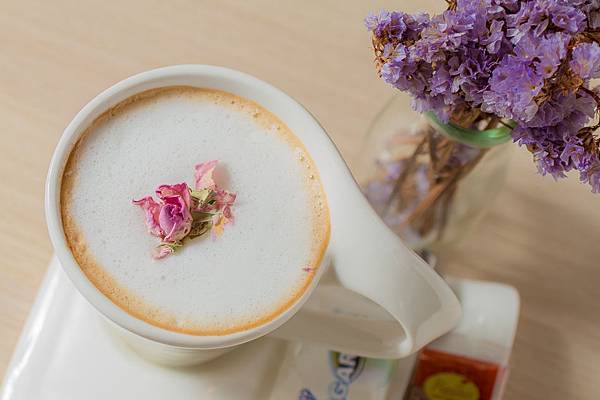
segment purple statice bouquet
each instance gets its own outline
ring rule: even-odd
[[[591,80],[600,77],[600,0],[451,0],[443,14],[432,16],[425,14],[410,15],[397,11],[369,15],[364,22],[371,32],[378,71],[384,81],[411,95],[416,111],[434,113],[438,120],[466,128],[510,125],[512,139],[529,150],[541,174],[548,174],[561,179],[568,171],[577,170],[582,182],[589,184],[594,192],[600,192],[600,138],[595,134],[600,125],[597,120],[600,103],[600,90]]]

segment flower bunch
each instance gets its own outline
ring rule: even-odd
[[[600,90],[591,84],[591,79],[600,78],[600,0],[450,0],[447,11],[432,17],[426,14],[409,15],[402,12],[383,11],[376,15],[372,14],[365,19],[366,26],[372,32],[377,66],[380,76],[388,83],[412,96],[414,108],[421,112],[431,111],[444,122],[450,121],[468,129],[484,121],[488,127],[512,120],[516,125],[512,131],[513,140],[531,152],[541,174],[549,174],[559,179],[571,170],[579,170],[581,182],[590,184],[593,192],[600,192],[600,139],[594,134],[600,126],[596,119],[600,106]]]
[[[141,199],[132,201],[133,205],[138,205],[145,211],[146,223],[149,233],[161,239],[161,243],[154,249],[153,258],[159,259],[173,253],[182,246],[185,238],[191,239],[202,235],[210,230],[213,238],[222,233],[225,225],[233,222],[233,214],[231,208],[236,198],[236,194],[218,188],[213,179],[213,173],[218,161],[213,160],[195,166],[195,188],[191,189],[185,182],[172,185],[160,185],[155,192],[159,200],[155,201],[153,197],[147,196]]]

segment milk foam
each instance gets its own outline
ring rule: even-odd
[[[302,144],[278,119],[257,104],[223,92],[190,88],[168,88],[144,94],[117,107],[97,120],[88,130],[73,151],[64,174],[61,200],[65,233],[78,263],[91,281],[116,304],[135,316],[167,329],[194,334],[223,334],[246,329],[271,319],[290,306],[303,292],[315,273],[304,270],[305,266],[318,267],[329,233],[329,220],[326,203],[317,172]],[[131,199],[153,194],[159,184],[185,182],[193,184],[194,164],[213,159],[220,160],[214,177],[220,186],[238,194],[234,206],[235,224],[226,226],[224,234],[213,241],[208,235],[187,242],[175,255],[156,261],[151,258],[151,250],[159,240],[147,233],[142,209],[131,204]]]

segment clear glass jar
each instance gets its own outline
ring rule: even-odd
[[[373,121],[357,159],[359,168],[357,178],[366,196],[387,225],[415,250],[427,249],[436,252],[453,245],[471,229],[484,213],[500,190],[504,183],[511,150],[515,147],[510,141],[510,129],[505,127],[485,130],[465,130],[449,124],[444,124],[431,115],[419,114],[412,109],[409,96],[399,93],[391,99]]]

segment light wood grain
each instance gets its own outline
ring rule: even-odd
[[[272,82],[302,102],[317,116],[354,168],[361,141],[370,120],[393,93],[374,73],[369,37],[360,21],[368,11],[384,7],[410,10],[444,8],[442,0],[370,2],[352,1],[185,1],[51,1],[0,1],[0,374],[3,374],[51,254],[43,216],[43,186],[50,155],[64,127],[83,104],[107,86],[134,73],[159,66],[182,63],[209,63],[237,68]],[[527,153],[519,150],[508,167],[510,180],[479,227],[451,252],[442,255],[442,268],[451,275],[506,282],[519,288],[523,306],[506,400],[597,399],[600,373],[600,277],[598,233],[600,229],[600,195],[593,195],[573,180],[554,183],[550,178],[538,177]]]

